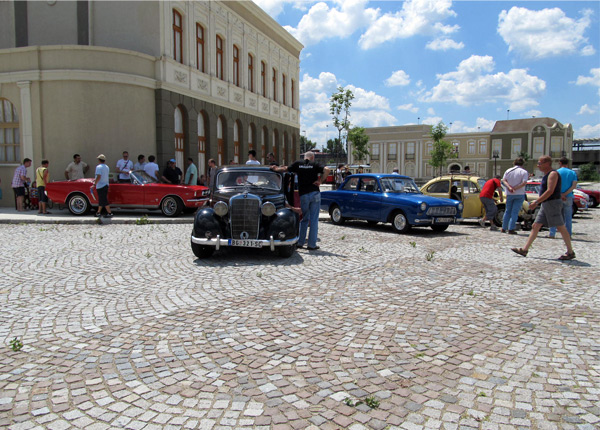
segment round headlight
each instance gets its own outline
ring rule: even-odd
[[[269,217],[275,214],[276,210],[276,209],[275,205],[271,202],[267,202],[262,205],[261,211],[263,215]]]
[[[215,213],[219,216],[223,216],[227,214],[228,212],[228,205],[224,202],[220,201],[215,204],[213,209]]]
[[[462,202],[461,201],[458,205],[458,210],[461,211],[463,210],[464,206]]]
[[[420,209],[423,212],[425,212],[427,208],[427,205],[424,201],[422,204],[421,202]]]

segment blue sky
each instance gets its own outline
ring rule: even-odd
[[[306,46],[301,54],[300,77],[301,131],[320,146],[329,138],[337,136],[329,114],[329,98],[339,85],[352,89],[355,95],[351,112],[352,125],[365,127],[416,124],[452,123],[450,132],[489,131],[496,120],[549,116],[573,125],[576,138],[600,137],[600,1],[461,1],[439,0],[375,1],[356,0],[334,1],[255,0],[255,2]]]

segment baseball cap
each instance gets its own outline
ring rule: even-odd
[[[174,159],[170,159],[169,162],[176,163],[176,160]]]
[[[98,155],[97,159],[99,160],[106,161],[106,159],[104,155],[105,154],[102,154]]]

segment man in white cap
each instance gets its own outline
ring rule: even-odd
[[[102,209],[105,208],[107,213],[106,217],[112,217],[113,215],[108,200],[109,178],[109,168],[105,163],[107,158],[101,153],[97,158],[99,162],[95,171],[95,179],[91,191],[93,195],[94,187],[98,196],[98,209],[95,215],[96,217],[100,217],[102,213]]]

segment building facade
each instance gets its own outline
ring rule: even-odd
[[[531,118],[500,121],[496,122],[491,132],[449,133],[443,138],[454,146],[455,158],[449,159],[442,173],[453,171],[464,171],[467,166],[472,173],[485,177],[491,177],[496,174],[502,175],[504,171],[511,167],[515,158],[525,152],[529,157],[525,167],[531,172],[538,175],[542,172],[537,171],[536,162],[540,155],[549,155],[556,160],[562,156],[572,159],[573,130],[570,124],[564,125],[552,118]],[[432,125],[408,125],[403,126],[366,128],[365,132],[369,137],[369,155],[367,160],[359,160],[349,159],[350,163],[368,162],[371,166],[371,171],[390,173],[397,167],[400,173],[417,178],[428,179],[438,175],[440,171],[429,165],[430,155],[433,149],[433,140],[430,135]]]
[[[195,159],[201,174],[206,172],[208,159],[214,158],[219,165],[245,162],[248,149],[255,149],[262,160],[272,151],[281,163],[288,163],[299,156],[299,56],[303,46],[253,2],[189,1],[118,1],[37,2],[7,1],[0,4],[0,177],[4,184],[10,183],[14,169],[27,156],[36,167],[44,157],[50,160],[51,179],[60,179],[73,154],[78,152],[88,164],[94,164],[97,153],[104,153],[112,170],[125,149],[133,160],[140,154],[155,154],[161,167],[172,157],[183,170],[187,156]]]

